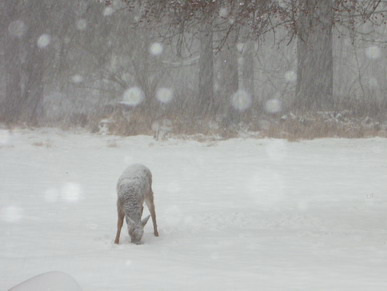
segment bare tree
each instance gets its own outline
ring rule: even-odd
[[[140,4],[136,1],[125,0],[125,2],[134,7],[133,3],[142,6],[142,14],[144,21],[149,23],[165,20],[172,26],[178,27],[182,21],[191,23],[191,29],[200,29],[207,20],[217,19],[222,9],[228,9],[228,26],[239,25],[250,29],[252,39],[256,39],[268,32],[281,28],[285,28],[289,31],[290,41],[297,39],[297,50],[298,62],[297,66],[296,107],[303,110],[330,108],[334,105],[333,90],[333,72],[332,33],[333,27],[339,24],[350,26],[358,19],[365,21],[374,14],[381,0],[367,0],[363,1],[351,0],[329,0],[325,1],[307,0],[289,1],[285,0],[277,1],[261,0],[239,1],[234,0],[222,1],[201,1],[197,0],[181,1],[144,1]],[[233,37],[233,34],[225,34],[225,39]],[[227,26],[227,22],[223,22],[223,27]],[[226,44],[226,39],[221,43]]]
[[[6,37],[7,41],[5,50],[6,96],[3,108],[5,121],[12,122],[20,121],[35,125],[43,114],[43,91],[44,89],[43,80],[45,65],[45,48],[49,42],[49,37],[45,33],[47,30],[47,21],[48,17],[47,13],[48,5],[43,1],[36,3],[32,3],[32,1],[10,1],[6,0],[5,5],[7,16],[8,33]]]
[[[214,105],[214,72],[213,68],[214,64],[213,51],[213,37],[212,26],[210,22],[206,22],[202,27],[200,34],[200,47],[199,70],[199,99],[197,111],[202,113],[204,115],[211,112],[212,108]]]
[[[21,47],[22,43],[19,38],[23,36],[24,30],[24,23],[16,18],[15,16],[19,14],[21,9],[21,4],[17,1],[11,0],[7,0],[2,4],[5,6],[3,18],[5,25],[4,33],[5,45],[4,51],[5,75],[5,79],[6,93],[4,102],[2,105],[2,115],[5,122],[13,122],[21,112],[20,107],[22,91],[21,82],[22,75],[21,52]],[[19,29],[18,33],[10,33],[14,30]]]
[[[219,105],[223,104],[223,107],[229,103],[230,98],[234,93],[238,91],[239,87],[238,68],[238,54],[237,50],[238,32],[236,29],[232,29],[229,33],[229,35],[220,49],[219,54],[219,64],[220,64],[218,73],[219,75],[218,93]],[[228,110],[227,105],[225,110]]]
[[[333,103],[333,69],[332,46],[333,8],[331,0],[324,1],[312,0],[300,0],[299,8],[300,14],[297,24],[297,58],[298,62],[297,67],[296,107],[299,109],[320,109],[326,107],[332,107]]]

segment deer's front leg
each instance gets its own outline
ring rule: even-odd
[[[114,243],[117,244],[119,244],[120,233],[123,225],[124,217],[125,216],[122,212],[121,214],[118,210],[118,216],[117,227],[117,231]]]

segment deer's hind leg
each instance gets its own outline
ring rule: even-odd
[[[156,215],[154,201],[152,189],[147,197],[146,196],[145,202],[150,212],[152,220],[154,231],[154,235],[158,237],[159,235],[157,228]]]
[[[123,212],[118,202],[117,204],[117,213],[118,217],[117,224],[117,230],[115,239],[114,243],[117,244],[119,244],[120,235],[123,224],[124,219],[125,215],[124,210]]]

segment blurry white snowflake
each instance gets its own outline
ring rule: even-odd
[[[0,219],[6,222],[12,223],[20,221],[23,217],[23,210],[21,207],[17,206],[8,206],[0,209]]]
[[[74,83],[81,83],[83,81],[83,77],[81,75],[77,74],[75,76],[74,74],[71,78],[71,81]]]
[[[136,106],[140,104],[145,98],[144,92],[139,88],[137,87],[132,87],[125,91],[123,96],[123,100],[121,103],[131,106]]]
[[[370,86],[371,87],[376,88],[380,85],[379,84],[377,79],[373,77],[369,77],[368,82]]]
[[[85,19],[80,19],[76,22],[76,26],[78,30],[85,30],[87,26],[87,23]]]
[[[292,3],[288,0],[277,0],[279,6],[283,8],[285,8],[290,7],[288,6]]]
[[[271,113],[277,113],[281,111],[282,109],[282,102],[279,100],[275,98],[268,100],[265,104],[265,108],[266,112]]]
[[[108,16],[112,15],[114,11],[113,8],[109,7],[106,7],[103,12],[103,16]]]
[[[371,59],[378,59],[381,55],[381,51],[379,47],[375,46],[371,46],[366,49],[366,56]]]
[[[40,36],[37,41],[37,44],[39,48],[43,48],[47,47],[50,43],[51,42],[51,38],[48,34],[44,34]]]
[[[10,134],[8,130],[0,129],[0,145],[3,145],[8,143],[10,139]]]
[[[231,103],[234,108],[240,111],[243,111],[249,108],[252,102],[252,98],[251,98],[250,94],[243,90],[240,90],[238,91],[232,95],[231,99]]]
[[[219,16],[223,18],[226,18],[229,14],[229,10],[227,8],[223,7],[219,10]]]
[[[297,74],[293,71],[287,71],[285,74],[285,78],[287,82],[295,82],[297,79]]]
[[[152,55],[157,56],[161,55],[163,51],[163,47],[161,43],[156,42],[154,43],[150,46],[149,51]]]
[[[81,187],[79,184],[71,182],[67,183],[62,187],[61,193],[61,196],[64,201],[71,202],[76,202],[80,200],[81,199],[82,191]]]
[[[16,21],[11,22],[8,27],[8,31],[12,36],[20,38],[26,33],[27,29],[27,27],[24,22],[20,20],[16,20]]]
[[[165,103],[169,103],[173,98],[173,91],[171,89],[167,88],[159,88],[156,93],[156,97],[160,102]]]
[[[244,49],[245,44],[240,42],[238,43],[237,44],[237,49],[239,53],[242,53]]]

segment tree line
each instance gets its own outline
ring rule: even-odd
[[[241,114],[258,114],[267,106],[277,113],[275,101],[281,102],[278,106],[304,112],[336,109],[341,100],[339,95],[355,95],[366,99],[377,95],[383,96],[386,72],[375,62],[385,62],[385,14],[386,2],[381,0],[335,0],[329,1],[307,0],[265,0],[235,1],[190,0],[182,1],[153,0],[85,1],[81,0],[57,1],[6,0],[1,3],[1,35],[2,73],[1,120],[10,123],[27,123],[35,126],[49,115],[62,114],[84,106],[87,112],[96,112],[106,105],[118,103],[129,88],[140,88],[145,98],[138,108],[146,108],[154,121],[169,112],[183,111],[197,118],[218,117],[227,122],[240,120]],[[345,63],[335,57],[342,48],[351,52],[344,52],[343,56],[350,54],[353,66],[344,71]],[[169,88],[174,96],[171,102],[161,102],[157,97],[161,89]],[[345,74],[353,75],[357,85],[344,88]],[[271,78],[279,69],[285,77],[283,81]],[[372,77],[367,77],[369,70],[378,72]],[[367,51],[359,57],[359,48]]]

